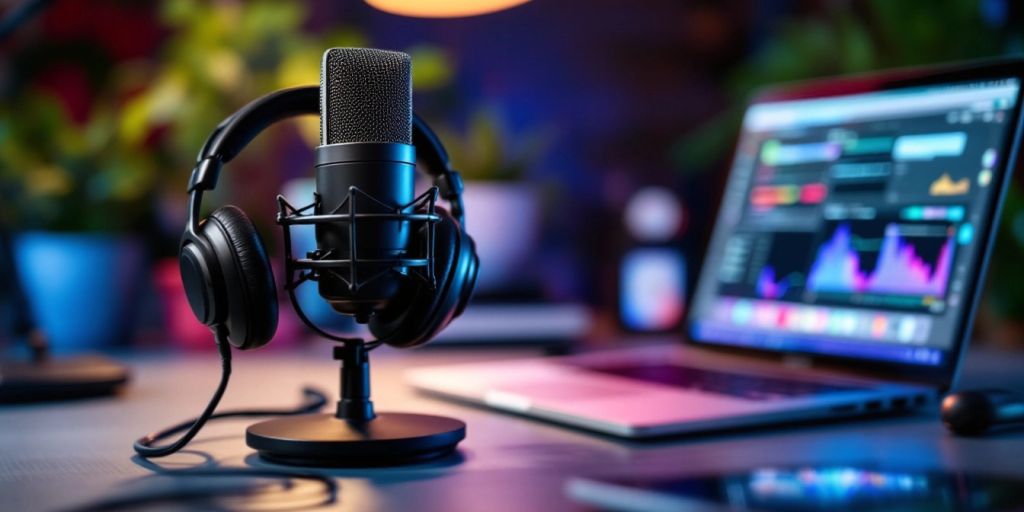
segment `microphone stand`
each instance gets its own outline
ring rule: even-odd
[[[73,399],[113,394],[128,381],[129,373],[125,367],[109,359],[94,355],[63,358],[51,357],[47,336],[36,322],[27,296],[20,280],[13,245],[13,235],[0,223],[0,292],[5,292],[12,318],[8,320],[11,340],[23,340],[29,351],[29,361],[7,360],[0,361],[0,403],[19,403]]]
[[[246,444],[257,451],[262,459],[272,463],[297,466],[328,467],[380,467],[413,464],[441,458],[454,452],[457,445],[465,436],[466,423],[453,418],[415,413],[375,412],[370,396],[369,347],[363,340],[351,340],[333,348],[334,359],[341,361],[340,382],[340,396],[335,413],[309,414],[277,418],[250,425],[246,431]]]
[[[357,226],[354,202],[349,198],[347,215],[308,215],[309,210],[318,211],[318,202],[297,210],[280,196],[278,222],[283,228],[286,282],[285,287],[297,316],[316,333],[339,344],[333,349],[333,358],[341,362],[340,397],[335,412],[281,417],[250,425],[246,431],[246,443],[268,462],[297,466],[342,467],[390,466],[417,463],[442,457],[454,452],[458,443],[465,438],[466,424],[458,419],[424,414],[388,412],[377,413],[370,398],[370,376],[369,351],[381,345],[379,340],[368,342],[359,338],[345,338],[326,332],[313,323],[303,311],[296,297],[296,288],[304,282],[315,281],[324,269],[343,267],[353,272],[360,262],[355,254],[347,261],[312,258],[294,259],[289,226],[326,218],[333,222],[349,222],[354,238]],[[411,205],[424,204],[427,213],[395,214],[411,222],[427,223],[430,242],[426,245],[433,248],[433,224],[438,218],[434,212],[435,188],[417,198]],[[406,265],[432,269],[432,249],[425,257],[402,260]],[[434,275],[428,271],[427,278],[432,279]],[[362,194],[358,190],[349,194]]]
[[[365,342],[358,342],[335,346],[333,351],[334,359],[342,362],[340,381],[341,392],[336,411],[335,417],[356,423],[365,423],[376,418],[373,403],[370,399],[370,378],[368,352]]]

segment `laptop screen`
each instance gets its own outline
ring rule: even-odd
[[[1006,137],[1013,132],[1013,108],[1020,84],[1017,78],[905,88],[850,95],[752,104],[746,113],[736,155],[691,310],[690,335],[698,342],[936,366],[945,363],[959,342],[958,322],[970,311],[972,270],[983,258],[991,209],[999,194],[1005,171]]]

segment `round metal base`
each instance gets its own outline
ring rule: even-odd
[[[0,361],[0,403],[23,403],[87,398],[114,394],[125,385],[129,378],[129,369],[114,361],[100,356],[79,356],[75,357],[57,357],[41,362],[16,362]]]
[[[402,413],[380,413],[371,421],[361,424],[354,424],[337,418],[332,414],[321,414],[283,417],[251,425],[246,432],[246,444],[259,452],[260,457],[269,462],[288,465],[322,467],[357,467],[402,465],[422,462],[450,454],[465,436],[465,423],[456,419],[429,415]]]

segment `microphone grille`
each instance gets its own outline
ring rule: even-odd
[[[410,57],[406,53],[364,48],[331,48],[324,53],[321,71],[320,105],[321,123],[321,144],[330,144],[360,142],[412,143],[412,90]]]

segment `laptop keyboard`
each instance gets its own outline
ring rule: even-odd
[[[788,379],[718,371],[664,363],[636,365],[586,366],[586,370],[680,388],[696,390],[755,400],[767,400],[798,397],[828,393],[864,390],[865,388]]]

